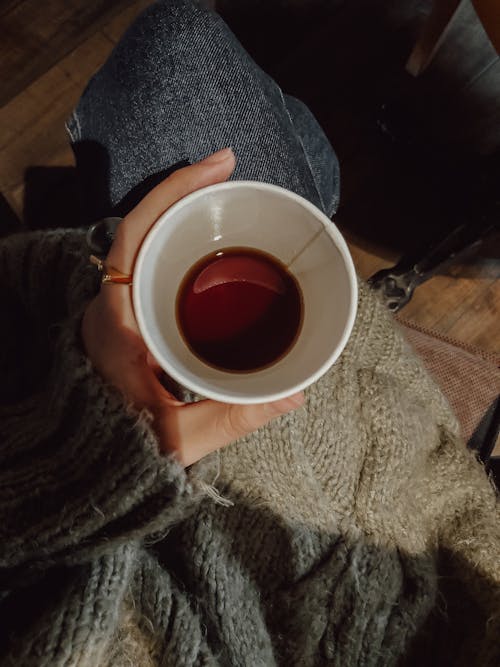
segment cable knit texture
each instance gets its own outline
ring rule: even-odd
[[[0,244],[2,324],[0,435],[0,664],[21,666],[240,666],[463,665],[500,665],[500,527],[498,502],[482,468],[463,445],[456,421],[444,398],[368,287],[360,283],[358,319],[346,350],[330,372],[308,390],[305,407],[278,420],[185,471],[173,459],[160,455],[147,416],[126,409],[120,396],[96,375],[82,351],[79,331],[82,309],[97,289],[96,274],[87,265],[82,232],[58,231],[6,238]],[[205,492],[213,484],[227,503]]]

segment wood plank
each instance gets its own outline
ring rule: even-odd
[[[132,0],[73,0],[69,3],[58,0],[23,0],[11,7],[2,17],[0,24],[0,79],[2,83],[0,91],[0,106],[4,105],[36,79],[41,76],[118,13],[131,4]]]
[[[23,1],[21,0],[0,0],[0,18],[2,17]]]
[[[498,262],[487,263],[487,269],[481,268],[485,260],[477,259],[468,266],[455,267],[450,274],[435,276],[417,288],[412,299],[400,312],[405,319],[424,327],[452,337],[465,344],[475,346],[488,352],[500,354],[500,280]],[[344,233],[357,271],[363,279],[367,279],[377,271],[394,265],[398,258],[383,248],[368,244],[348,233]]]
[[[472,301],[470,305],[447,331],[450,336],[468,341],[472,344],[482,349],[489,349],[500,354],[500,346],[498,338],[500,327],[500,280],[493,282],[480,294]]]
[[[436,325],[444,332],[449,332],[455,324],[472,306],[480,297],[486,298],[487,290],[500,279],[500,268],[494,260],[488,260],[477,257],[470,266],[459,265],[453,268],[448,274],[451,280],[447,296],[448,307],[442,310],[442,316],[436,319]]]
[[[152,4],[152,0],[135,0],[130,6],[121,11],[110,21],[103,27],[102,31],[109,39],[115,43],[119,41],[125,31],[139,14],[147,7]]]
[[[36,165],[64,165],[72,163],[72,156],[64,124],[76,103],[89,78],[106,59],[113,45],[103,34],[98,33],[83,43],[67,57],[32,84],[28,88],[0,110],[0,127],[5,128],[0,141],[0,188],[11,202],[11,193],[22,185],[26,167]],[[19,213],[17,197],[15,210]]]
[[[465,344],[472,345],[489,352],[500,353],[500,301],[496,301],[496,293],[500,288],[500,281],[490,278],[455,278],[448,276],[436,276],[417,288],[411,302],[400,311],[403,317],[420,325],[452,337]]]
[[[66,76],[58,65],[50,70],[42,77],[9,103],[0,109],[0,150],[4,151],[14,144],[16,140],[24,134],[34,130],[36,125],[44,118],[57,111],[61,105],[66,108],[68,104],[66,96],[73,86],[71,77]],[[6,182],[6,173],[3,169],[1,184],[5,188],[13,183]],[[8,170],[12,169],[14,165],[8,164]]]
[[[410,319],[417,319],[423,326],[431,328],[436,326],[440,319],[443,333],[451,326],[461,313],[461,308],[467,308],[468,300],[474,300],[478,286],[476,281],[452,277],[448,275],[437,275],[432,278],[417,288],[412,299],[401,312],[404,317]]]

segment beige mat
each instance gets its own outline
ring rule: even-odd
[[[398,316],[397,320],[402,324],[405,336],[421,357],[426,367],[433,376],[447,397],[461,424],[465,441],[469,440],[487,411],[500,393],[500,358],[471,347],[467,347],[455,340],[449,339],[435,331],[427,330]],[[500,438],[496,444],[493,455],[500,456]]]

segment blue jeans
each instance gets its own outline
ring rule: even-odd
[[[330,216],[336,211],[339,198],[339,168],[337,159],[325,135],[307,107],[297,99],[284,95],[276,83],[255,64],[219,16],[190,0],[160,0],[147,9],[132,25],[100,71],[92,78],[67,125],[72,141],[83,191],[84,216],[89,222],[110,215],[124,215],[158,182],[178,167],[197,161],[222,147],[231,146],[237,158],[237,167],[231,178],[264,181],[285,187],[308,199]]]

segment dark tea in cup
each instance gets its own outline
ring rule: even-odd
[[[300,332],[303,316],[303,299],[301,290],[296,279],[281,261],[270,254],[256,249],[244,247],[231,247],[221,249],[203,257],[190,268],[181,283],[176,299],[176,314],[178,327],[188,347],[196,356],[207,364],[221,370],[232,372],[252,372],[268,367],[284,357],[293,346]]]
[[[357,300],[357,279],[347,246],[335,224],[313,204],[294,193],[274,185],[255,181],[228,181],[203,188],[186,196],[163,213],[143,241],[134,266],[133,305],[139,330],[149,351],[159,365],[172,380],[201,397],[230,404],[255,404],[278,401],[306,388],[327,372],[342,352],[354,324]]]

